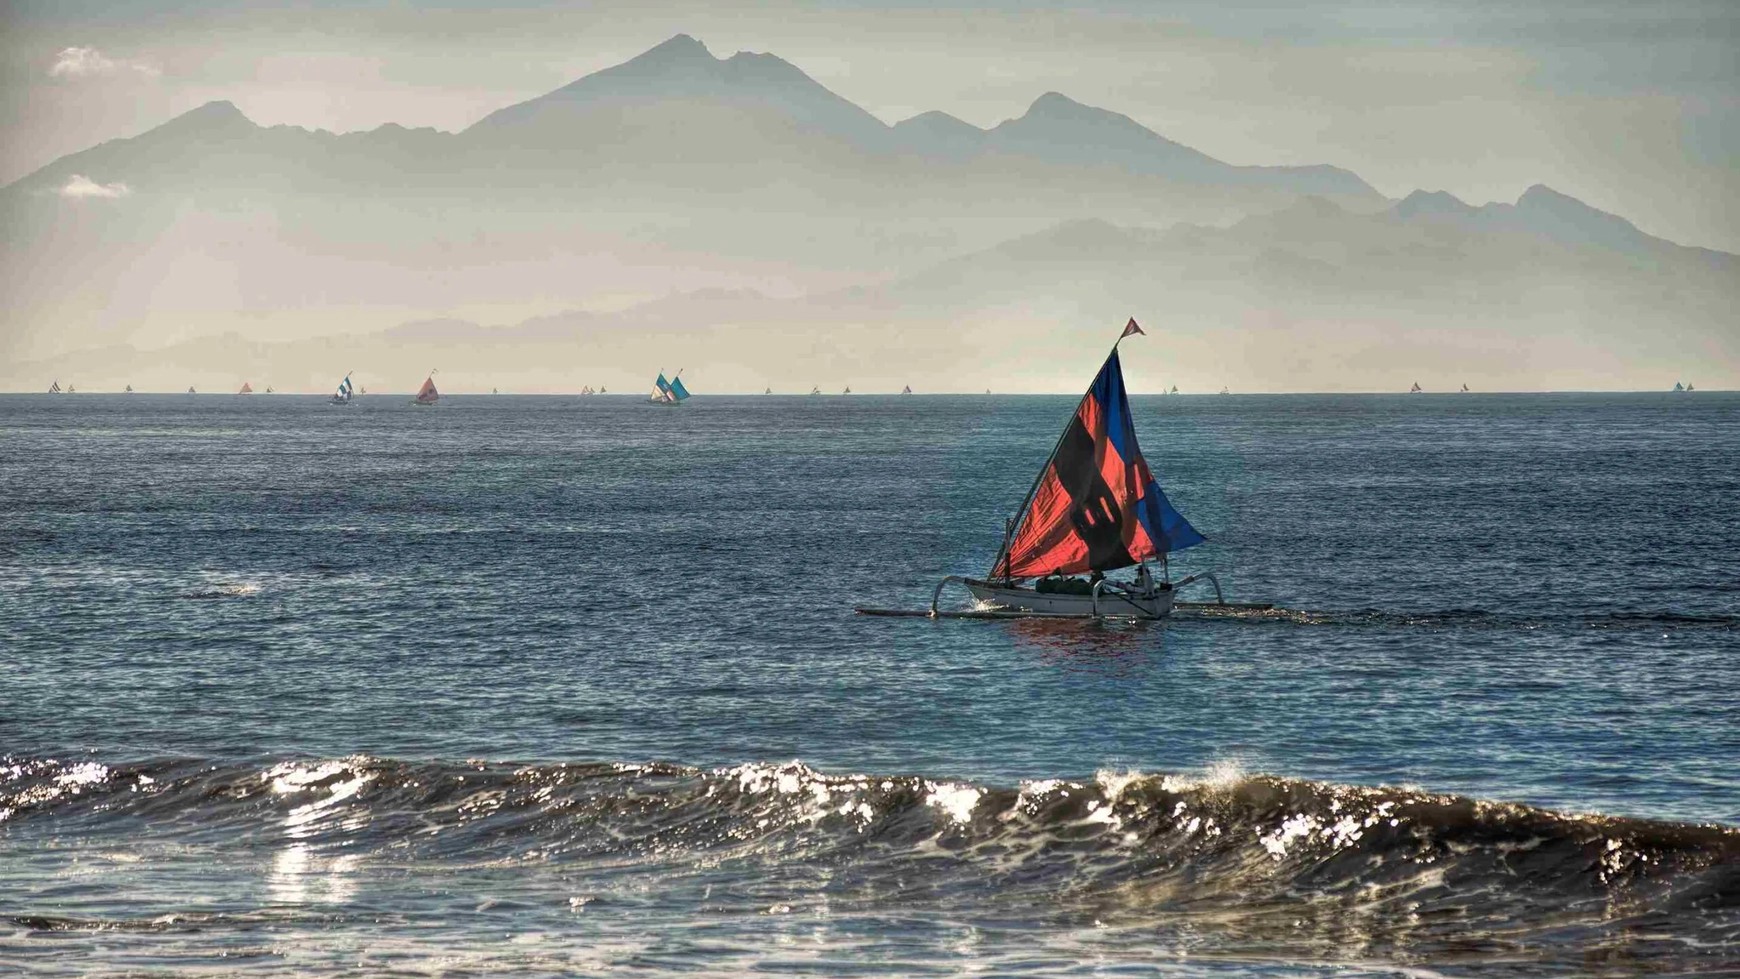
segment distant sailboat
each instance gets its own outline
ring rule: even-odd
[[[604,386],[600,386],[598,390],[598,394],[602,394],[606,393],[606,389]]]
[[[819,396],[821,393],[819,386],[815,386],[810,393],[811,396]]]
[[[267,389],[264,393],[270,395],[275,393],[275,392],[272,386],[268,385]]]
[[[851,389],[848,384],[843,391],[843,395],[848,395],[852,394]]]
[[[1219,392],[1220,395],[1229,395],[1230,391],[1225,385]]]
[[[1409,393],[1422,393],[1422,389],[1418,383],[1414,382],[1411,387]]]
[[[57,379],[52,382],[50,387],[46,392],[50,394],[59,394],[63,393],[62,389],[58,383]]]
[[[351,376],[347,373],[341,381],[334,393],[329,398],[329,404],[342,405],[347,405],[351,403],[354,396],[354,391],[351,381]]]
[[[440,395],[433,382],[433,374],[437,372],[433,368],[413,400],[416,405],[431,406],[438,402]]]
[[[69,381],[69,385],[65,389],[67,394],[76,393],[76,389]]]
[[[193,395],[197,393],[194,387],[190,385],[190,386],[187,390],[186,394]]]
[[[125,386],[123,393],[134,393],[133,389],[130,384]]]
[[[1176,395],[1180,392],[1175,385],[1170,388],[1169,394]]]
[[[493,386],[491,393],[493,395],[499,394],[499,390]]]
[[[771,395],[771,387],[767,387],[764,391],[764,395]]]
[[[1685,387],[1685,391],[1688,392],[1695,390],[1694,385],[1688,382]]]
[[[669,381],[661,370],[649,395],[648,403],[668,407],[678,406],[691,396],[681,381],[681,369]]]
[[[1469,389],[1465,382],[1461,386],[1460,393],[1469,393]]]
[[[909,385],[903,387],[901,394],[904,395],[911,395],[913,392]]]
[[[253,393],[253,390],[248,382],[244,382],[241,388],[237,393],[240,395],[249,395]]]

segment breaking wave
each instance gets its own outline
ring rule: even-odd
[[[244,844],[292,840],[302,859],[460,867],[550,867],[638,876],[650,883],[731,878],[762,914],[824,900],[833,913],[948,910],[950,914],[1085,923],[1142,936],[1189,934],[1205,952],[1446,963],[1496,960],[1575,965],[1614,961],[1671,969],[1715,966],[1740,954],[1740,829],[1577,814],[1409,790],[1325,784],[1224,770],[1197,776],[1104,771],[1091,780],[1048,779],[1010,788],[912,776],[828,775],[797,762],[704,769],[663,764],[457,764],[356,757],[235,766],[187,760],[125,765],[37,758],[0,759],[0,841],[43,826],[64,833],[175,836]],[[185,918],[93,921],[14,904],[10,925],[27,930],[187,927]]]

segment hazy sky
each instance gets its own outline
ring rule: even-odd
[[[490,111],[626,59],[679,31],[693,34],[720,56],[742,49],[776,53],[888,122],[938,108],[985,127],[1017,114],[1047,89],[1127,114],[1169,137],[1234,163],[1331,163],[1350,168],[1393,197],[1417,188],[1444,189],[1471,201],[1512,200],[1531,183],[1544,182],[1679,242],[1740,250],[1740,2],[1713,2],[1243,3],[1236,2],[1039,4],[979,2],[633,3],[520,3],[507,10],[482,2],[254,3],[4,0],[0,38],[0,181],[9,182],[67,152],[146,129],[210,99],[230,98],[256,122],[355,131],[390,122],[457,130]]]

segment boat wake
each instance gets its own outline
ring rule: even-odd
[[[1740,616],[1679,614],[1671,612],[1627,613],[1623,612],[1547,615],[1537,615],[1474,609],[1454,609],[1414,612],[1367,609],[1333,610],[1309,610],[1278,607],[1259,608],[1194,604],[1181,605],[1172,613],[1174,618],[1242,621],[1317,626],[1462,628],[1510,631],[1548,627],[1613,630],[1701,629],[1723,631],[1740,631]]]
[[[1740,829],[1577,814],[1400,789],[1354,787],[1224,771],[1205,776],[1104,772],[1089,780],[1049,779],[1008,788],[913,776],[829,775],[796,762],[703,769],[664,764],[459,764],[356,757],[242,766],[179,761],[124,765],[25,757],[0,760],[0,850],[48,836],[123,843],[130,839],[241,855],[274,849],[295,875],[341,865],[350,873],[513,872],[526,887],[542,875],[591,881],[581,904],[608,908],[611,893],[662,893],[678,905],[728,914],[928,915],[1040,927],[1092,927],[1137,949],[1161,942],[1199,954],[1403,961],[1424,964],[1526,962],[1579,969],[1604,961],[1665,970],[1715,967],[1740,955]],[[12,900],[10,925],[27,930],[187,927],[188,918],[86,918]],[[208,907],[197,913],[245,923],[266,912],[251,906],[220,913]],[[324,899],[342,909],[348,890],[334,887]]]

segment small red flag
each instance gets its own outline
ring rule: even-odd
[[[1145,332],[1132,317],[1128,322],[1121,335],[1120,339],[1127,337],[1133,334],[1140,334],[1145,335]]]

